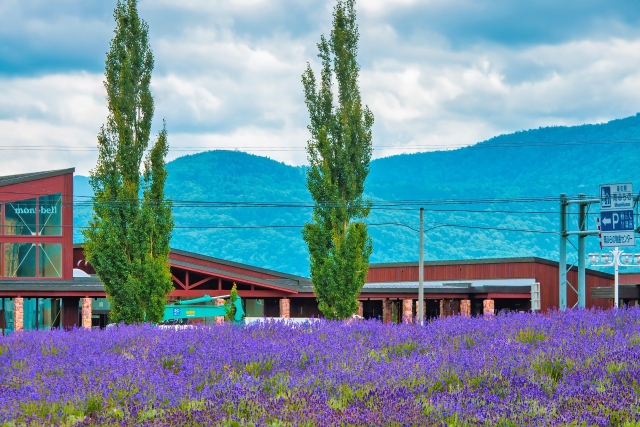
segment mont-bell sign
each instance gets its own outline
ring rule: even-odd
[[[600,203],[601,217],[600,217],[602,241],[602,247],[609,247],[635,246],[634,226],[634,215],[633,206],[634,200],[633,187],[631,183],[624,183],[620,184],[609,184],[600,186]]]
[[[23,208],[21,207],[16,207],[13,209],[16,214],[35,214],[36,212],[36,208],[32,207]],[[44,206],[40,206],[39,214],[56,214],[57,212],[57,206],[50,207],[48,208]]]

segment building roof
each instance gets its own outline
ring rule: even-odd
[[[4,176],[0,176],[0,187],[10,185],[48,178],[62,175],[71,174],[75,173],[75,168],[65,169],[57,170],[36,172],[13,175]]]
[[[227,276],[232,275],[235,279],[250,283],[254,283],[268,287],[277,288],[283,290],[295,292],[300,291],[301,287],[298,281],[286,278],[279,278],[269,279],[250,276],[235,272],[230,272],[226,270],[218,269],[198,264],[191,263],[173,259],[170,259],[171,266],[197,270],[208,273],[215,276]]]
[[[306,284],[311,285],[311,280],[306,277],[294,275],[273,270],[266,269],[246,264],[231,261],[182,250],[172,248],[170,253],[196,259],[243,269],[253,272],[275,276],[284,283],[288,283],[291,285],[304,285]],[[255,277],[251,276],[246,277],[250,277],[255,280]]]

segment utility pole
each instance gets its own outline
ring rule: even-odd
[[[418,307],[418,317],[420,325],[424,325],[424,208],[420,207],[420,235],[419,239],[420,243],[419,260],[419,284]]]
[[[578,307],[586,308],[586,234],[579,234],[578,237]],[[586,209],[587,205],[583,203],[579,203],[579,231],[583,232],[586,231]],[[581,193],[578,196],[579,200],[585,200],[585,195]]]
[[[567,199],[566,194],[562,193],[560,196],[560,224],[559,267],[559,309],[564,311],[567,307],[567,285],[577,294],[577,303],[573,306],[586,307],[586,236],[599,235],[599,230],[587,230],[587,207],[592,204],[596,204],[600,203],[600,199],[586,199],[585,194],[579,194],[577,199],[571,200]],[[576,262],[567,268],[567,241],[572,234],[578,236],[578,277],[577,290],[567,279],[567,273],[575,266]],[[578,231],[568,231],[569,227],[567,219],[568,209],[568,205],[577,204],[579,210]]]
[[[559,257],[559,310],[565,310],[567,306],[567,261],[566,257],[567,243],[567,228],[566,219],[567,201],[566,194],[562,193],[560,196],[560,234]]]

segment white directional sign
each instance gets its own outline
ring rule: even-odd
[[[631,182],[630,183],[617,184],[601,185],[600,190],[601,225],[602,247],[609,247],[635,246],[633,199],[633,190]]]

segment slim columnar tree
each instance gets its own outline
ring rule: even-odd
[[[154,61],[148,42],[148,25],[137,14],[137,0],[118,0],[114,13],[116,26],[106,59],[104,83],[108,99],[108,117],[98,136],[98,159],[96,167],[91,171],[90,183],[94,191],[94,206],[93,217],[84,233],[86,256],[105,286],[111,306],[110,318],[115,322],[134,323],[161,320],[167,295],[173,288],[168,262],[169,245],[173,224],[170,202],[165,199],[164,187],[167,175],[165,160],[168,149],[165,125],[149,150],[150,131],[154,109],[154,103],[149,87]]]
[[[309,63],[302,77],[306,103],[310,116],[309,130],[312,136],[306,147],[310,164],[307,175],[307,186],[315,203],[313,210],[313,221],[304,226],[303,237],[309,248],[311,277],[320,309],[327,318],[334,319],[346,318],[357,312],[358,306],[357,298],[364,284],[373,244],[363,221],[369,214],[371,204],[363,198],[365,180],[368,174],[372,150],[372,126],[375,118],[367,106],[363,108],[358,85],[359,67],[356,60],[359,36],[354,5],[356,0],[338,0],[333,15],[333,28],[328,41],[323,35],[318,45],[322,66],[319,86]],[[338,91],[335,97],[332,90],[334,74]]]

